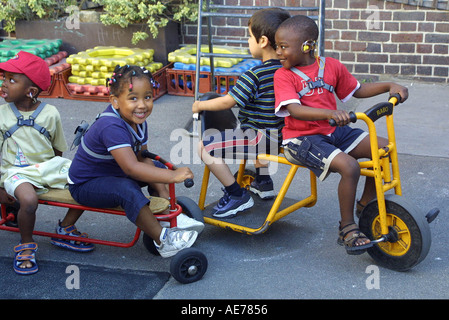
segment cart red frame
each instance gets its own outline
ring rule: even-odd
[[[122,216],[126,216],[125,212],[120,208],[98,208],[86,206],[78,204],[67,196],[71,203],[66,202],[54,201],[46,199],[39,199],[38,203],[46,205],[59,207],[79,209],[90,212],[96,212]],[[170,222],[170,228],[177,227],[177,216],[182,213],[182,207],[176,203],[175,186],[173,183],[169,185],[169,214],[153,214],[159,220]],[[103,240],[94,238],[83,238],[83,242],[126,248],[132,247],[139,239],[141,232],[140,228],[136,227],[136,231],[131,242],[119,242],[107,240]],[[5,225],[9,221],[13,221],[16,217],[11,213],[7,214],[5,205],[0,204],[1,208],[0,230],[19,232],[19,228]],[[60,239],[79,241],[79,237],[55,234],[57,233],[34,230],[33,235],[48,237],[54,237]],[[164,164],[168,169],[172,170],[176,169],[174,165],[166,161],[159,156],[146,151],[144,156],[158,161]],[[184,183],[188,187],[192,180]]]

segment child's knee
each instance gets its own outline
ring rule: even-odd
[[[202,153],[205,152],[205,148],[202,140],[198,143],[197,148],[197,152],[200,157],[204,154]]]
[[[379,148],[383,148],[387,146],[389,141],[388,140],[388,139],[382,137],[378,137],[378,146]]]
[[[353,180],[357,180],[360,176],[360,166],[358,161],[350,156],[346,156],[343,161],[337,161],[339,162],[334,164],[334,170],[339,173],[342,177],[347,178],[349,178]]]
[[[344,174],[348,177],[354,179],[358,179],[360,176],[360,166],[358,161],[354,159],[352,159],[348,161],[346,166],[344,168]]]
[[[26,213],[27,214],[35,214],[36,211],[38,206],[38,198],[31,195],[23,197],[22,196],[19,200],[20,204],[20,209],[21,211]]]

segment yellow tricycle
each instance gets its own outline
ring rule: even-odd
[[[411,269],[423,260],[427,256],[431,243],[431,237],[429,225],[438,215],[439,211],[436,207],[424,215],[416,206],[405,199],[402,194],[393,117],[394,106],[400,102],[400,95],[391,96],[388,102],[379,103],[362,113],[350,113],[353,122],[361,120],[367,124],[371,144],[372,160],[360,162],[361,175],[373,177],[375,181],[377,197],[365,206],[359,217],[359,228],[371,240],[372,246],[367,249],[369,255],[381,265],[393,270],[404,271]],[[203,212],[205,223],[251,235],[261,234],[267,230],[272,223],[303,207],[313,207],[317,201],[317,180],[315,174],[309,170],[308,184],[311,192],[297,200],[288,199],[286,195],[298,170],[301,166],[290,162],[284,157],[282,147],[278,155],[262,154],[257,155],[257,160],[263,160],[289,166],[288,172],[276,197],[271,200],[263,200],[258,197],[253,197],[255,203],[253,207],[242,213],[232,218],[217,218],[212,215],[213,209],[217,201],[206,205],[206,198],[210,175],[210,170],[205,165],[198,205]],[[236,128],[237,122],[231,109],[217,112],[208,111],[200,113],[201,126],[197,126],[202,133],[211,128],[222,130]],[[237,182],[243,187],[249,187],[256,174],[246,168],[247,159],[242,159],[235,175]],[[382,149],[378,147],[375,121],[385,117],[388,135],[388,145]],[[204,100],[213,99],[220,95],[213,93],[206,93],[200,98]],[[390,189],[394,193],[386,194]]]

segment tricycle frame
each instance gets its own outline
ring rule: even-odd
[[[367,123],[371,146],[372,160],[359,162],[362,176],[373,177],[375,181],[377,201],[379,206],[379,212],[382,237],[377,241],[383,241],[387,240],[389,232],[389,227],[386,220],[385,192],[394,188],[395,195],[402,195],[395,133],[393,119],[393,108],[399,101],[400,97],[396,96],[392,96],[388,102],[380,103],[372,107],[364,113],[355,113],[356,117]],[[290,166],[288,173],[267,215],[265,222],[258,228],[251,228],[233,223],[232,221],[225,221],[211,217],[204,216],[204,221],[209,224],[243,233],[252,234],[260,234],[266,231],[272,223],[303,207],[311,207],[315,205],[317,201],[317,180],[315,174],[309,170],[310,195],[281,210],[279,210],[281,204],[298,170],[302,166],[291,163],[283,156],[283,152],[281,147],[280,155],[259,154],[256,159],[279,163]],[[386,120],[388,136],[388,144],[386,147],[379,149],[377,138],[377,131],[374,123],[378,118],[385,116]],[[207,188],[210,176],[210,170],[205,165],[198,203],[198,205],[202,211],[206,208],[205,204],[206,200]],[[244,186],[244,176],[247,160],[243,159],[240,164],[236,179],[239,184]]]

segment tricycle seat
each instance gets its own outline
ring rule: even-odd
[[[82,206],[77,202],[73,199],[68,189],[52,189],[50,188],[48,192],[38,195],[39,202],[45,204],[49,204],[50,202],[64,204]],[[166,199],[158,197],[148,196],[150,200],[150,207],[151,211],[155,214],[160,213],[168,209],[169,205],[169,201]],[[116,207],[114,208],[107,208],[111,210],[124,211],[122,207]],[[85,210],[88,210],[87,206]]]

